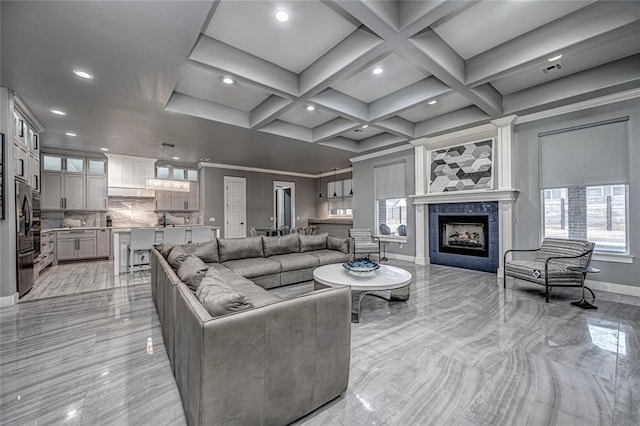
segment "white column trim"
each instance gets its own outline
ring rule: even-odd
[[[0,308],[2,307],[6,307],[14,305],[18,302],[19,298],[19,293],[15,292],[13,295],[0,297]]]

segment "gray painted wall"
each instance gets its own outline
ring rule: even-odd
[[[369,160],[354,163],[353,167],[354,215],[354,228],[370,228],[373,232],[376,226],[375,213],[375,195],[374,166],[382,165],[404,159],[406,163],[405,174],[405,186],[407,195],[413,195],[415,191],[415,170],[414,149],[408,150]],[[408,198],[407,221],[407,230],[408,242],[401,248],[396,244],[387,243],[387,253],[398,254],[415,257],[415,209]]]
[[[224,237],[224,176],[242,177],[246,178],[247,220],[247,232],[252,227],[258,228],[272,224],[274,192],[273,187],[273,181],[295,182],[295,227],[306,226],[309,218],[314,218],[316,213],[316,207],[317,188],[315,179],[257,172],[203,167],[200,174],[202,194],[202,199],[204,201],[203,224],[222,227],[221,233]],[[209,217],[216,217],[216,222],[210,222]]]
[[[633,264],[593,261],[591,265],[601,269],[601,273],[587,278],[597,281],[634,286],[640,286],[640,199],[640,125],[640,103],[637,99],[555,117],[549,119],[517,125],[515,131],[515,145],[514,149],[516,177],[515,186],[520,192],[515,206],[516,228],[515,248],[534,248],[539,246],[542,238],[542,227],[538,159],[538,133],[626,116],[630,118],[628,124],[630,173],[629,204],[628,208],[629,240],[630,253],[635,256]]]

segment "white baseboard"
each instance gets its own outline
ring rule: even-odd
[[[386,256],[387,258],[392,259],[406,261],[414,263],[416,258],[413,256],[398,254],[391,253],[387,253]]]
[[[604,291],[619,294],[640,297],[640,287],[605,282],[586,280],[584,284],[594,290]]]
[[[0,307],[3,307],[15,305],[17,303],[19,298],[19,294],[17,292],[10,296],[8,296],[0,297]]]
[[[426,265],[430,264],[430,258],[428,257],[415,257],[415,264],[420,265]]]

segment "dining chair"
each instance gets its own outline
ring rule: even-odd
[[[151,252],[150,251],[155,241],[155,235],[156,231],[155,228],[141,228],[137,229],[132,229],[130,235],[130,241],[127,247],[128,273],[134,273],[134,263],[135,253]],[[140,258],[141,263],[145,262],[144,254],[142,254]],[[149,253],[147,253],[147,261],[149,258]]]
[[[257,237],[258,235],[256,229],[252,227],[253,228],[250,228],[249,232],[251,237]]]
[[[180,244],[185,244],[186,240],[186,228],[182,227],[169,227],[163,229],[163,243]]]
[[[191,228],[191,242],[194,243],[200,242],[209,241],[213,239],[212,235],[212,231],[210,226],[199,226]]]

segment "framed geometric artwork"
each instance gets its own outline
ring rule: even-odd
[[[494,138],[467,143],[456,146],[432,150],[430,152],[430,162],[429,193],[436,193],[489,189],[493,188],[493,154]]]

